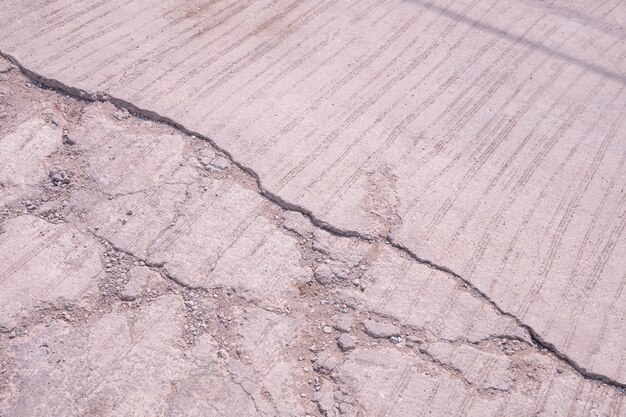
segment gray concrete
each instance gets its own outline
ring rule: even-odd
[[[31,414],[55,397],[22,370],[29,359],[29,339],[42,323],[64,322],[61,332],[85,334],[110,320],[124,320],[127,308],[139,316],[176,306],[182,311],[172,319],[184,352],[208,340],[218,364],[211,379],[230,375],[232,395],[243,395],[237,409],[205,407],[192,382],[186,395],[123,409],[129,416],[163,409],[175,415],[186,400],[198,405],[195,414],[330,415],[414,415],[411,410],[425,407],[438,415],[488,413],[492,415],[624,415],[622,387],[626,386],[626,238],[626,173],[624,48],[626,9],[619,0],[581,3],[519,1],[465,2],[357,2],[113,1],[4,1],[0,15],[0,51],[32,77],[57,90],[105,103],[86,104],[26,84],[26,78],[5,61],[0,76],[0,134],[1,273],[12,292],[2,295],[10,372],[2,402],[9,415],[24,406],[24,396],[35,396]],[[238,328],[267,319],[287,332],[273,336],[280,346],[254,349],[258,340]],[[354,325],[346,330],[356,347],[341,352],[334,327],[337,314],[352,314]],[[323,348],[340,359],[334,369],[316,376],[309,357]],[[381,339],[360,325],[367,319],[398,331]],[[159,276],[138,285],[131,268],[147,268]],[[20,251],[37,252],[30,265],[18,262]],[[90,398],[81,387],[65,391],[69,398]],[[186,371],[164,377],[164,381],[186,381]],[[79,372],[85,362],[75,362],[63,372]],[[115,415],[116,409],[103,405],[99,414]],[[38,293],[44,285],[54,285],[55,292]],[[53,415],[69,415],[58,403]],[[48,232],[58,239],[38,240]],[[113,375],[110,390],[120,390]],[[59,274],[71,280],[57,285]],[[138,120],[124,109],[147,117]],[[280,356],[268,365],[265,356]]]

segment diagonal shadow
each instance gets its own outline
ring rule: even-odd
[[[444,16],[474,27],[478,29],[515,42],[518,42],[532,48],[536,48],[542,52],[549,55],[572,63],[586,70],[626,85],[626,74],[620,72],[616,72],[599,65],[587,62],[584,60],[555,49],[544,45],[533,40],[522,37],[520,40],[519,35],[509,33],[502,29],[472,18],[463,15],[459,13],[442,7],[433,3],[427,3],[422,0],[409,0],[410,2],[425,8],[438,12]]]

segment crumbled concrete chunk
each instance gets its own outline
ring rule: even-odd
[[[335,400],[334,399],[332,387],[326,384],[321,387],[320,391],[316,392],[313,397],[312,401],[317,403],[320,411],[324,415],[326,415],[334,409]]]
[[[328,374],[334,370],[338,363],[337,359],[326,352],[321,352],[317,357],[314,364],[314,369],[321,373]]]
[[[151,282],[155,281],[157,278],[157,274],[145,266],[131,268],[129,280],[120,294],[121,299],[128,302],[136,300],[140,296],[142,289],[146,287]]]
[[[337,339],[337,343],[341,350],[345,352],[348,351],[353,350],[356,346],[354,340],[351,336],[346,333],[344,333]]]
[[[372,320],[364,320],[363,324],[365,332],[370,336],[374,338],[388,338],[394,336],[401,336],[401,330],[397,327],[391,324],[381,322],[377,322]]]
[[[335,275],[330,267],[326,264],[321,264],[316,267],[315,273],[315,278],[317,282],[323,285],[327,285],[332,283],[335,277]]]
[[[353,322],[353,318],[348,314],[344,313],[340,313],[332,317],[333,321],[333,327],[337,330],[344,333],[352,331]]]

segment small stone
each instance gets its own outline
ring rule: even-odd
[[[332,328],[329,326],[323,326],[323,332],[327,334],[333,333],[332,332]]]
[[[365,333],[374,338],[388,338],[394,336],[399,337],[401,334],[401,330],[397,327],[391,324],[373,321],[374,320],[365,320],[363,323]]]
[[[223,348],[218,350],[218,356],[223,359],[229,358],[228,357],[229,355],[227,350]]]
[[[353,320],[351,316],[344,313],[340,313],[332,317],[333,323],[333,327],[337,330],[344,333],[351,332],[353,324]]]
[[[337,339],[337,343],[341,350],[344,352],[352,350],[356,347],[355,343],[352,337],[346,333],[344,333]]]
[[[0,73],[6,73],[10,71],[11,69],[11,67],[8,62],[7,62],[3,60],[1,61],[0,62]]]
[[[390,339],[391,343],[395,344],[399,344],[402,340],[401,338],[396,336],[394,336],[390,337]]]
[[[75,145],[76,143],[69,135],[69,131],[66,129],[63,130],[62,140],[63,144],[70,145]]]
[[[563,373],[563,369],[561,368],[556,368],[557,373],[561,374]]]

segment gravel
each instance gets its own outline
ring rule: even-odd
[[[49,173],[50,180],[54,186],[62,186],[70,184],[70,175],[64,170],[59,167],[54,167]]]

